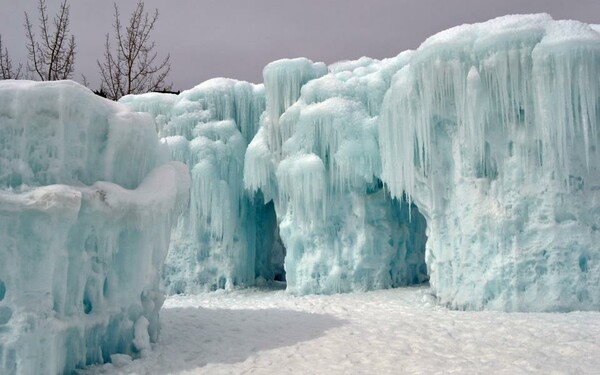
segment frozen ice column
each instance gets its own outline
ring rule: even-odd
[[[179,207],[186,204],[189,186],[188,168],[177,162],[165,163],[152,119],[146,115],[132,113],[122,106],[96,96],[87,89],[72,82],[39,83],[18,81],[2,81],[0,85],[0,374],[63,374],[92,363],[108,362],[114,352],[140,356],[159,335],[158,313],[164,298],[159,290],[160,270],[168,248],[172,219]]]

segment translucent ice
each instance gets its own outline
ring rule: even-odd
[[[280,223],[280,234],[286,249],[285,269],[288,290],[295,293],[328,293],[389,287],[422,282],[428,278],[424,261],[425,229],[424,221],[417,216],[410,220],[407,202],[389,197],[378,178],[381,173],[381,162],[378,145],[377,122],[380,106],[393,74],[407,63],[410,53],[404,53],[397,57],[381,61],[363,58],[355,62],[343,62],[330,67],[330,73],[305,82],[295,79],[301,73],[291,74],[296,69],[303,69],[292,61],[279,61],[266,67],[264,72],[267,92],[267,110],[260,130],[248,147],[244,178],[246,188],[252,191],[260,188],[268,199],[274,199]],[[286,101],[285,111],[277,119],[283,105],[277,104],[278,111],[271,111],[270,88],[295,87],[288,91],[300,93],[294,102]],[[275,72],[286,71],[287,75],[273,75],[273,66],[279,67]]]
[[[49,374],[68,373],[87,364],[109,361],[112,353],[135,354],[134,337],[145,334],[154,342],[159,332],[158,313],[164,298],[159,290],[160,268],[168,250],[173,212],[186,203],[189,183],[186,167],[178,162],[165,163],[150,115],[129,112],[125,107],[97,97],[87,89],[72,82],[39,83],[3,80],[0,84],[0,374]]]

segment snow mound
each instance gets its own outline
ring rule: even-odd
[[[598,338],[600,334],[600,312],[574,312],[566,314],[453,311],[441,308],[431,301],[428,288],[420,287],[326,296],[312,295],[298,298],[282,292],[248,289],[230,292],[168,297],[161,312],[161,338],[148,357],[133,361],[126,357],[124,361],[91,368],[81,375],[143,374],[241,374],[250,372],[265,374],[287,373],[328,374],[391,374],[402,373],[427,374],[448,373],[471,374],[528,374],[532,373],[595,374],[600,365],[598,353]]]

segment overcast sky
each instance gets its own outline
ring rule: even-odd
[[[147,10],[159,9],[160,17],[153,35],[160,53],[171,53],[172,70],[171,77],[174,89],[185,89],[210,78],[222,76],[258,82],[262,82],[262,68],[269,62],[280,58],[304,56],[316,61],[332,62],[364,56],[379,58],[394,56],[403,50],[416,48],[429,36],[446,28],[461,24],[482,21],[505,14],[547,12],[557,19],[575,19],[590,23],[600,23],[600,0],[330,0],[145,0]],[[88,77],[92,87],[99,85],[96,60],[102,56],[105,33],[112,33],[113,13],[113,2],[104,0],[71,0],[71,30],[76,38],[77,48],[75,80],[79,80],[82,72]],[[37,19],[36,0],[0,0],[0,34],[14,62],[25,61],[26,53],[24,41],[23,12],[28,10],[32,19]],[[135,6],[136,0],[117,1],[123,18],[127,18]],[[59,0],[46,0],[52,16],[58,8]]]

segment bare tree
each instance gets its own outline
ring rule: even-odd
[[[129,22],[124,29],[121,23],[118,6],[114,3],[115,13],[115,22],[113,26],[115,33],[115,51],[111,47],[109,34],[106,35],[104,62],[97,61],[102,80],[101,89],[111,99],[116,100],[125,95],[143,93],[152,91],[169,90],[172,85],[165,83],[170,70],[170,55],[159,61],[158,54],[155,50],[155,42],[150,40],[150,34],[154,27],[158,18],[158,9],[151,17],[144,9],[144,3],[139,0],[135,9],[131,15]]]
[[[74,36],[69,34],[69,12],[70,8],[66,0],[62,1],[59,11],[52,21],[55,30],[51,30],[51,28],[45,0],[39,0],[38,6],[39,16],[39,27],[41,40],[37,41],[33,30],[33,26],[27,12],[25,12],[25,27],[26,31],[28,56],[27,70],[41,80],[57,80],[70,78],[74,71],[75,49],[76,45]]]
[[[20,76],[22,68],[21,64],[13,71],[12,61],[9,56],[8,51],[6,47],[3,48],[1,34],[0,36],[0,79],[4,80],[5,79],[18,79]]]

